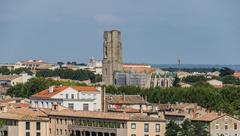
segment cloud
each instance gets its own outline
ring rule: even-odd
[[[113,15],[96,15],[95,17],[94,15],[94,20],[99,23],[106,24],[122,24],[126,23],[126,20],[123,19]]]

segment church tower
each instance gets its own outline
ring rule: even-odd
[[[117,71],[122,71],[123,69],[123,62],[122,53],[121,36],[121,32],[117,30],[113,30],[111,31],[105,31],[104,34],[103,53],[103,76],[102,74],[103,82],[107,85],[113,85],[114,83],[114,72]]]

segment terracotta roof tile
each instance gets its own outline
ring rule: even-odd
[[[122,120],[129,121],[165,121],[164,119],[151,117],[138,113],[131,114],[129,113],[124,113],[106,112],[101,112],[83,111],[79,111],[67,110],[64,110],[60,111],[53,111],[48,114],[51,116],[59,116],[74,117],[85,118],[102,119]]]
[[[63,91],[69,87],[70,86],[55,86],[57,87],[53,87],[53,92],[49,92],[49,89],[46,89],[35,94],[31,96],[32,98],[36,97],[34,98],[38,97],[45,98],[50,98],[59,93]],[[82,91],[91,92],[95,92],[99,91],[95,88],[97,87],[87,86],[72,86],[74,87],[70,87],[76,90],[81,92]]]
[[[108,103],[111,104],[147,104],[147,102],[139,95],[106,95],[106,98],[105,98]]]
[[[204,115],[197,118],[193,119],[195,121],[199,121],[210,122],[222,117],[226,115],[227,114],[222,113],[224,114],[220,114],[216,112],[209,112],[211,113],[204,114]]]

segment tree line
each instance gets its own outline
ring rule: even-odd
[[[42,77],[37,77],[39,78],[33,78],[31,79],[27,82],[23,84],[18,84],[9,88],[7,91],[7,95],[9,95],[13,97],[20,97],[27,98],[36,93],[45,89],[49,88],[51,86],[56,86],[60,85],[69,86],[76,86],[80,85],[84,86],[87,84],[73,82],[69,81],[64,82],[62,81],[56,81],[51,79],[47,79]]]
[[[7,67],[3,66],[4,67],[0,67],[0,74],[4,75],[19,74],[23,73],[24,72],[30,75],[31,75],[34,73],[29,70],[30,69],[24,68],[18,68],[13,70],[9,70]]]
[[[142,88],[131,86],[122,87],[118,87],[110,86],[106,87],[106,91],[107,93],[116,94],[138,94],[142,96],[152,103],[163,103],[161,104],[171,103],[173,104],[179,102],[193,103],[197,103],[201,106],[209,110],[219,111],[227,113],[231,115],[235,115],[240,116],[240,87],[238,86],[227,86],[223,88],[219,89],[220,88],[215,88],[206,83],[198,83],[189,88],[181,88],[177,87],[167,88],[158,88],[160,87],[154,88],[142,89]]]
[[[90,79],[92,83],[101,82],[102,80],[102,79],[101,75],[95,74],[92,72],[88,70],[79,70],[63,69],[57,69],[55,70],[42,70],[37,72],[36,75],[38,77],[54,77],[59,76],[60,78],[67,79],[77,80],[81,81],[88,80]]]

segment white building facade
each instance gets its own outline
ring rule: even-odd
[[[88,86],[84,87],[77,86],[79,87],[69,87],[63,86],[53,87],[53,86],[48,89],[42,91],[36,94],[32,95],[31,99],[30,97],[31,102],[31,106],[37,108],[52,108],[54,104],[55,105],[58,104],[67,108],[75,110],[92,111],[100,111],[102,110],[101,105],[102,105],[101,88],[92,87]]]

